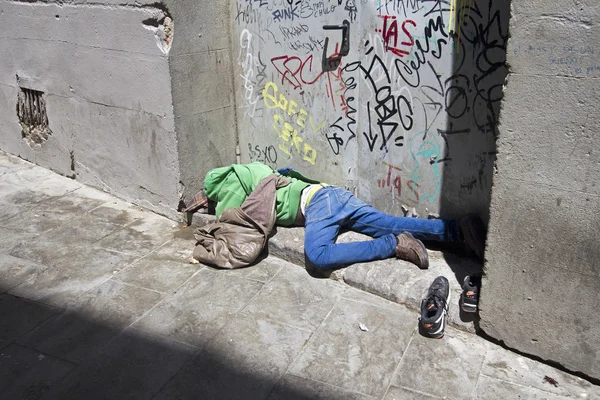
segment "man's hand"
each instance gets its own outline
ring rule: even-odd
[[[295,169],[288,167],[284,167],[286,168],[281,168],[276,171],[281,174],[283,176],[288,176],[291,170],[292,171]]]

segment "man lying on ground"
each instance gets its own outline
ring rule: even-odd
[[[483,260],[485,240],[485,230],[479,217],[470,215],[457,220],[427,219],[391,216],[378,210],[357,198],[348,190],[306,178],[296,171],[289,169],[274,171],[267,165],[257,162],[249,164],[237,164],[212,170],[207,173],[204,185],[206,197],[216,203],[215,208],[217,217],[227,208],[239,207],[262,179],[274,173],[281,173],[291,179],[291,183],[276,190],[276,223],[280,226],[305,226],[305,253],[309,262],[319,269],[330,270],[340,268],[355,263],[396,257],[410,262],[423,269],[429,268],[429,261],[427,251],[421,240],[444,242],[462,242],[478,259]],[[335,243],[341,230],[349,230],[372,236],[374,240],[345,243]]]

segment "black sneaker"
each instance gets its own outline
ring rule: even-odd
[[[444,336],[445,322],[445,318],[447,310],[447,302],[449,295],[449,282],[444,276],[438,276],[431,285],[428,291],[427,298],[423,299],[421,303],[421,311],[420,324],[431,338],[441,338]]]
[[[481,275],[475,275],[471,276],[466,276],[464,280],[463,287],[463,292],[461,293],[460,306],[463,312],[469,313],[473,313],[477,312],[478,308],[478,299],[479,289],[481,285]]]

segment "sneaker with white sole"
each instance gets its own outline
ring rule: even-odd
[[[421,301],[421,316],[419,322],[423,328],[427,333],[429,337],[438,339],[444,337],[445,325],[445,319],[447,312],[447,303],[449,295],[449,282],[444,276],[438,276],[433,282],[430,287],[426,298]]]
[[[466,276],[464,280],[460,301],[460,306],[463,312],[470,313],[474,313],[478,311],[478,303],[479,291],[481,284],[481,275],[473,275],[471,276]]]

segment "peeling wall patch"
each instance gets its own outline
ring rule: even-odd
[[[17,108],[17,114],[22,130],[22,137],[26,140],[29,145],[36,144],[40,145],[47,140],[52,133],[49,127],[46,109],[46,104],[43,92],[24,88],[20,88],[18,95]]]
[[[165,54],[168,54],[170,50],[173,38],[173,32],[174,24],[173,20],[166,12],[161,10],[159,15],[142,21],[144,28],[153,32],[154,32],[158,48]]]

